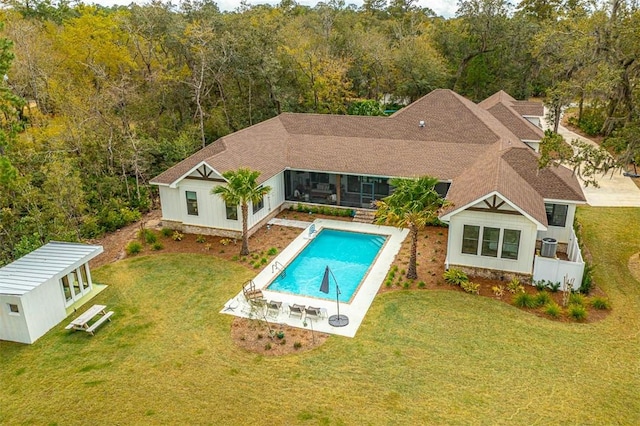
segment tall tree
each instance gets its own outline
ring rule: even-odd
[[[260,202],[264,196],[271,191],[271,187],[258,185],[257,180],[261,172],[251,170],[246,168],[240,168],[239,170],[223,172],[223,176],[227,181],[227,185],[220,185],[213,188],[210,193],[220,195],[227,205],[234,206],[240,205],[241,209],[242,223],[242,245],[240,255],[245,256],[249,254],[248,241],[248,205],[250,201],[253,204]]]
[[[441,208],[447,205],[446,201],[439,195],[435,189],[438,179],[427,176],[423,176],[416,179],[393,179],[389,182],[394,188],[394,192],[389,196],[377,202],[376,223],[390,225],[402,228],[409,228],[411,239],[411,247],[409,263],[406,276],[410,279],[417,279],[417,250],[418,232],[428,225],[437,221],[438,213]]]

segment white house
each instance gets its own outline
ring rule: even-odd
[[[373,117],[286,113],[220,139],[153,179],[151,183],[159,186],[164,224],[188,231],[239,236],[241,225],[237,207],[225,205],[221,198],[210,193],[213,186],[225,184],[222,173],[244,167],[261,172],[259,183],[274,188],[260,203],[251,207],[248,226],[251,232],[291,202],[304,202],[370,209],[372,201],[389,195],[393,191],[389,179],[396,177],[434,176],[441,180],[436,190],[453,205],[442,213],[441,220],[450,225],[446,267],[458,267],[473,273],[499,278],[520,277],[561,281],[567,270],[558,261],[583,265],[581,256],[573,255],[577,246],[572,228],[576,205],[586,202],[575,175],[563,167],[538,170],[538,146],[544,134],[538,125],[544,109],[540,103],[517,101],[502,91],[477,104],[449,90],[438,89],[388,117]],[[542,244],[551,244],[568,255],[560,260]],[[540,248],[547,257],[539,262],[536,250]],[[581,273],[574,279],[579,286]]]
[[[77,307],[90,298],[93,288],[93,284],[88,262],[103,251],[102,246],[60,242],[51,242],[0,269],[0,340],[5,340],[31,344],[53,327],[66,318],[73,306]]]

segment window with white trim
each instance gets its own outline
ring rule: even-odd
[[[502,249],[501,254],[501,258],[517,260],[518,256],[520,237],[521,230],[504,229],[503,234]]]
[[[481,253],[483,256],[496,257],[498,256],[498,247],[500,235],[500,228],[483,227],[482,244],[482,248]]]
[[[264,197],[261,197],[259,201],[253,203],[253,214],[257,213],[259,211],[263,208],[264,208]]]
[[[483,256],[513,260],[518,260],[521,230],[495,228],[493,227],[483,227],[475,225],[464,225],[461,252],[464,254],[479,255]],[[480,253],[477,252],[480,247]]]

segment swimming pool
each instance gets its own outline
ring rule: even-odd
[[[268,290],[295,294],[324,299],[335,300],[336,296],[335,282],[332,275],[330,279],[329,293],[325,294],[319,291],[326,266],[330,268],[338,283],[340,290],[339,301],[344,302],[349,302],[359,286],[387,240],[387,236],[383,235],[354,232],[323,228],[285,268],[285,273],[280,273],[268,287]]]

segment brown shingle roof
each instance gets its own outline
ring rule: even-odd
[[[565,168],[549,169],[537,172],[537,155],[522,143],[519,138],[496,117],[483,108],[449,90],[436,90],[390,117],[369,117],[287,113],[224,137],[184,160],[152,180],[154,184],[169,185],[182,177],[190,170],[203,161],[220,173],[242,167],[247,167],[261,172],[260,183],[287,168],[305,170],[393,177],[410,177],[429,175],[445,180],[454,180],[448,196],[458,207],[497,190],[542,223],[547,223],[542,198],[548,198],[584,201],[577,179]],[[489,108],[514,99],[503,91],[480,103]],[[426,122],[424,127],[419,126],[420,121]]]
[[[519,101],[514,101],[513,107],[520,115],[525,116],[531,116],[540,117],[544,116],[544,108],[543,104],[539,102]]]
[[[489,112],[508,128],[521,140],[540,141],[544,136],[542,130],[521,116],[512,108],[506,105],[499,103],[488,109]]]

